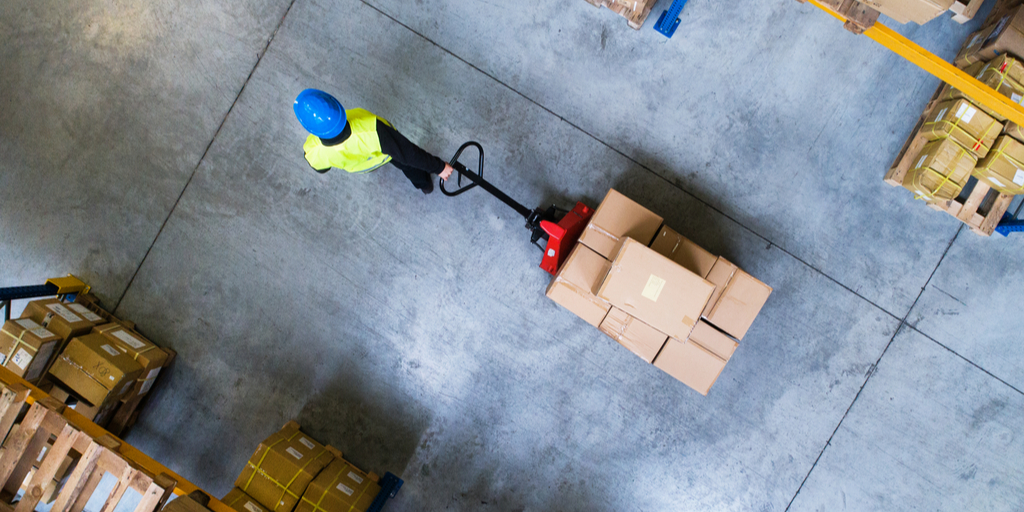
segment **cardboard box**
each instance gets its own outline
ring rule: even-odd
[[[83,317],[69,308],[67,304],[62,303],[56,299],[43,299],[29,302],[23,313],[23,317],[30,318],[54,333],[61,337],[61,341],[66,341],[76,336],[88,334],[96,323]]]
[[[1024,100],[1024,86],[1008,76],[1010,71],[1021,71],[1020,63],[1009,57],[1003,56],[996,60],[988,62],[980,62],[967,67],[964,71],[999,93],[1021,105]],[[993,110],[976,103],[968,96],[958,89],[951,88],[946,99],[966,99],[993,118],[1005,123],[1007,119]]]
[[[651,249],[668,258],[687,269],[702,277],[706,277],[716,261],[717,257],[665,225],[650,245]]]
[[[91,405],[101,406],[109,401],[120,400],[130,389],[142,372],[142,367],[128,355],[114,346],[107,338],[100,334],[86,334],[72,339],[50,369],[50,375],[66,387]]]
[[[969,37],[955,59],[954,64],[962,68],[979,61],[984,62],[992,60],[1005,53],[1017,58],[1024,58],[1024,8],[1018,7],[1000,18],[989,26]]]
[[[289,422],[283,429],[263,441],[248,462],[234,485],[272,512],[291,512],[296,506],[307,487],[321,470],[329,465],[335,457],[325,447],[301,432],[297,423]]]
[[[726,365],[726,361],[693,341],[689,340],[681,341],[670,338],[655,360],[654,365],[698,392],[706,396],[712,386]]]
[[[297,507],[295,512],[337,512],[364,511],[368,509],[381,489],[379,485],[375,482],[365,473],[356,468],[345,460],[337,458],[311,482]]]
[[[738,340],[742,340],[772,292],[772,288],[748,274],[723,258],[720,258],[708,277],[709,281],[715,284],[715,292],[702,313],[702,317],[709,323]]]
[[[271,512],[265,507],[257,502],[259,501],[246,494],[240,489],[236,487],[221,499],[227,506],[240,512]]]
[[[697,322],[714,289],[713,284],[633,239],[627,239],[610,267],[597,295],[623,311],[671,337],[685,339]]]
[[[972,173],[977,178],[999,192],[1013,195],[1024,194],[1024,145],[1011,137],[1004,135],[997,140],[993,149],[978,165]]]
[[[928,143],[922,149],[915,162],[905,176],[902,186],[914,193],[916,197],[927,200],[943,201],[950,200],[958,196],[967,182],[977,162],[976,158],[958,144],[947,138]]]
[[[1005,124],[1004,134],[1009,136],[1020,142],[1024,142],[1024,128],[1011,121],[1007,121],[1006,126]]]
[[[79,401],[70,407],[77,412],[97,425],[103,427],[107,425],[119,406],[122,404],[121,400],[108,400],[99,405],[92,405],[85,402]]]
[[[582,244],[577,244],[547,289],[546,296],[592,325],[598,327],[611,307],[609,303],[594,294],[595,289],[599,287],[611,264],[597,253]]]
[[[657,233],[664,219],[611,188],[597,209],[578,241],[609,260],[613,259],[626,238],[631,238],[640,242],[644,245],[648,245]]]
[[[40,378],[51,357],[61,341],[59,336],[49,331],[30,318],[6,321],[0,329],[0,364],[28,381],[33,382]]]
[[[78,294],[75,299],[76,306],[68,306],[77,311],[89,311],[102,319],[95,324],[100,325],[108,323],[115,323],[120,324],[131,330],[135,330],[135,323],[130,321],[118,318],[103,308],[100,304],[98,299],[93,294]]]
[[[931,141],[947,138],[951,138],[963,147],[976,158],[981,158],[985,156],[998,136],[1002,131],[1004,125],[963,98],[941,103],[935,107],[931,119],[927,120],[922,126],[919,133]]]
[[[654,328],[616,308],[612,307],[600,326],[601,331],[649,363],[653,361],[667,340],[668,336]]]
[[[703,348],[714,354],[724,361],[728,362],[738,346],[738,342],[728,335],[713,326],[706,321],[702,319],[697,325],[691,333],[689,340],[699,345]]]
[[[138,395],[144,395],[150,390],[162,368],[166,365],[169,357],[167,353],[137,332],[132,331],[119,324],[111,323],[95,327],[93,331],[103,335],[117,347],[132,357],[144,369],[139,379],[140,383],[131,390]]]
[[[859,0],[864,4],[902,24],[912,22],[922,25],[944,13],[953,5],[954,0]]]

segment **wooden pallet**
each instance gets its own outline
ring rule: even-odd
[[[968,226],[973,232],[986,236],[990,236],[1012,201],[1014,196],[999,193],[972,176],[958,198],[948,201],[932,200],[927,203],[930,208],[948,213]],[[935,108],[948,94],[950,86],[944,83],[938,87],[889,170],[884,177],[884,181],[894,187],[902,186],[903,181],[921,150],[928,140],[919,133],[922,126],[932,115]]]
[[[626,19],[629,26],[634,29],[639,30],[642,26],[649,15],[657,0],[631,0],[627,2],[626,0],[585,0],[589,3],[599,8],[604,7],[618,14]]]
[[[102,512],[112,512],[129,488],[141,494],[141,499],[133,512],[154,512],[162,506],[175,488],[176,482],[165,475],[153,477],[134,467],[118,454],[122,443],[108,434],[95,440],[71,425],[63,415],[64,405],[48,397],[33,403],[20,422],[2,433],[5,438],[0,453],[0,512],[32,512],[43,497],[45,489],[55,479],[58,469],[68,456],[78,459],[66,481],[58,490],[51,510],[55,512],[81,512],[94,494],[103,476],[108,473],[117,478],[117,483],[106,497]],[[24,407],[27,394],[22,390],[13,388],[0,394],[0,417],[5,427],[9,413],[16,415]],[[19,490],[30,474],[25,491],[20,500],[13,502]]]
[[[820,4],[839,15],[843,17],[847,20],[844,24],[844,28],[853,33],[859,35],[875,24],[879,16],[879,12],[872,8],[855,0],[819,0]],[[806,3],[807,0],[796,0],[801,3]]]

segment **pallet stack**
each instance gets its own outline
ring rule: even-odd
[[[610,190],[585,229],[576,245],[547,289],[546,296],[592,325],[630,351],[702,394],[707,394],[765,303],[772,289],[725,259],[710,253],[663,224],[662,218],[616,191]]]
[[[634,29],[639,30],[642,26],[649,15],[657,0],[585,0],[591,4],[598,8],[604,7],[618,14],[626,19],[629,26]]]
[[[160,372],[174,360],[174,351],[158,347],[135,330],[134,323],[117,318],[101,308],[93,296],[85,295],[77,298],[75,303],[64,303],[57,299],[44,299],[30,302],[20,318],[6,322],[0,330],[0,364],[17,375],[47,391],[50,395],[116,435],[133,425]]]
[[[986,236],[991,235],[1016,194],[1024,194],[1024,129],[978,103],[960,91],[943,83],[934,94],[884,179],[889,185],[905,187],[935,210],[946,212],[964,223],[974,232]],[[955,64],[969,74],[1015,102],[1024,104],[1024,35],[1024,9],[1021,0],[1009,0],[996,5],[982,30],[970,36],[955,60]]]
[[[381,490],[380,478],[372,472],[363,472],[344,459],[340,451],[330,446],[323,445],[302,432],[298,423],[292,421],[260,444],[235,482],[235,487],[221,501],[240,512],[362,512],[370,509]]]

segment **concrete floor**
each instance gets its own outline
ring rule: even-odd
[[[980,238],[880,180],[938,82],[864,37],[855,37],[812,6],[791,1],[726,3],[690,0],[675,38],[629,29],[621,18],[580,1],[239,0],[234,3],[126,0],[63,2],[0,3],[0,286],[35,283],[69,271],[89,281],[104,301],[180,356],[127,440],[218,496],[227,492],[256,444],[290,418],[367,470],[398,473],[407,483],[388,510],[794,510],[1024,510],[1024,357],[1019,310],[1024,238]],[[302,159],[303,131],[291,113],[292,98],[304,87],[319,87],[391,119],[407,136],[446,158],[466,139],[485,145],[490,179],[527,205],[597,201],[613,186],[665,216],[670,225],[773,286],[775,293],[708,397],[702,397],[634,356],[542,296],[547,279],[515,213],[481,191],[450,199],[419,194],[392,168],[368,176],[316,175]],[[961,26],[945,19],[898,29],[948,59],[979,22]]]

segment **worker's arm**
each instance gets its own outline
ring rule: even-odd
[[[331,168],[321,169],[317,169],[310,164],[309,164],[312,169],[317,172],[323,174],[328,172]],[[308,161],[307,159],[307,163],[309,163]]]
[[[438,157],[431,154],[410,141],[395,129],[378,120],[376,125],[382,153],[389,155],[392,159],[400,164],[422,170],[428,173],[440,175],[445,180],[451,173],[450,166]]]

